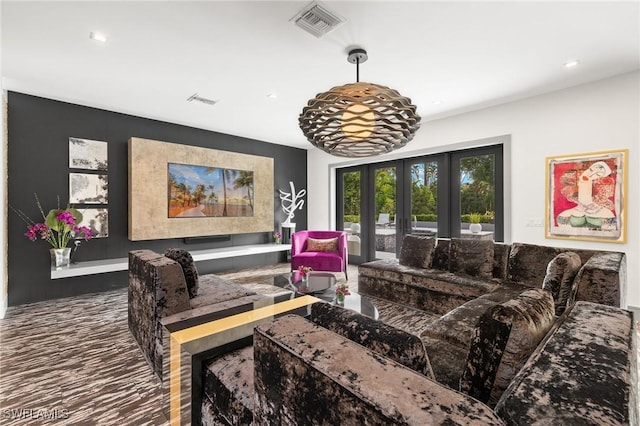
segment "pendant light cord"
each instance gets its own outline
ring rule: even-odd
[[[356,82],[359,82],[359,57],[356,57]]]

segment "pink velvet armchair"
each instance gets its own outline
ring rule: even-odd
[[[347,232],[341,231],[299,231],[292,234],[291,265],[292,270],[296,270],[301,266],[306,266],[310,267],[315,271],[344,272],[348,281],[347,268],[348,257],[347,246]]]

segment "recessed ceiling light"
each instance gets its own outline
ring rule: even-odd
[[[277,99],[278,96],[277,93],[275,93],[271,92],[273,93],[268,93],[266,96],[271,99]]]
[[[101,42],[103,43],[107,41],[107,38],[105,34],[98,32],[91,32],[90,35],[90,39],[92,39],[96,41]]]
[[[573,68],[579,65],[580,63],[580,61],[578,60],[572,60],[570,61],[569,61],[564,64],[565,68]]]
[[[438,105],[442,104],[442,101],[440,100],[436,100],[432,102],[432,105]]]

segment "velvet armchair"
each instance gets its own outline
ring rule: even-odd
[[[292,234],[291,263],[292,270],[296,270],[301,266],[311,267],[315,271],[344,272],[345,277],[348,281],[347,266],[348,259],[347,244],[347,232],[341,231],[299,231]]]

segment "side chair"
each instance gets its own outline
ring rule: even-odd
[[[348,281],[347,266],[348,261],[347,240],[348,233],[344,231],[309,231],[308,230],[295,232],[292,236],[291,261],[291,267],[292,271],[296,270],[301,266],[311,267],[314,271],[344,272],[345,277]]]

